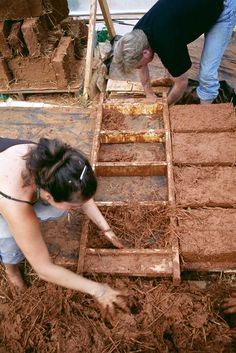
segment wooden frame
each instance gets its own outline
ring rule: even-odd
[[[92,70],[93,58],[95,38],[95,29],[97,10],[97,0],[91,0],[90,3],[90,17],[89,21],[88,40],[85,69],[84,85],[83,94],[86,99],[90,98],[89,97],[89,89],[90,83],[92,76]],[[105,22],[107,26],[109,34],[112,38],[116,35],[106,0],[99,0],[99,2]]]
[[[97,114],[91,158],[92,165],[97,174],[101,176],[111,175],[115,176],[124,175],[127,177],[137,175],[145,176],[156,175],[166,175],[167,179],[168,195],[168,199],[163,201],[145,202],[138,202],[139,205],[150,206],[166,205],[174,203],[174,195],[173,176],[169,116],[166,94],[154,105],[145,103],[142,99],[134,100],[105,100],[104,94],[101,94]],[[178,241],[174,242],[173,246],[166,249],[103,249],[87,248],[87,244],[89,228],[89,220],[87,219],[83,226],[80,245],[78,268],[79,273],[87,272],[107,274],[108,273],[132,276],[165,277],[172,277],[174,285],[180,283],[180,267]],[[155,114],[161,111],[163,115],[164,128],[153,132],[151,140],[157,142],[161,141],[165,143],[166,157],[166,161],[148,163],[144,161],[140,162],[98,162],[98,155],[101,143],[124,143],[127,141],[145,141],[148,146],[147,131],[140,132],[128,131],[118,132],[106,130],[101,130],[104,109],[110,108],[115,106],[118,111],[128,114]],[[127,206],[127,202],[117,201],[96,201],[97,205],[109,207],[118,206]],[[154,135],[157,140],[152,140]],[[122,140],[126,135],[126,141]],[[142,138],[142,134],[147,137]]]

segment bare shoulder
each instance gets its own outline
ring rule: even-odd
[[[0,172],[0,191],[9,196],[13,198],[20,199],[27,201],[31,201],[34,195],[33,194],[34,190],[29,187],[24,187],[24,183],[22,177],[23,174],[26,170],[26,161],[24,157],[31,147],[33,145],[19,145],[13,146],[4,151],[0,153],[0,163],[1,167]],[[4,197],[0,195],[0,209],[2,205],[8,205]],[[12,207],[14,207],[14,204],[12,200]]]

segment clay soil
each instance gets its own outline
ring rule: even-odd
[[[236,158],[236,140],[234,132],[221,132],[217,133],[177,133],[173,134],[172,140],[173,144],[173,164],[194,164],[211,165],[215,164],[226,165],[234,165]]]
[[[165,206],[143,207],[136,204],[132,206],[126,207],[101,207],[101,211],[111,227],[124,245],[130,248],[163,248],[171,246],[172,241],[170,225],[170,215],[173,214],[171,209]],[[111,247],[111,244],[105,240],[104,236],[92,222],[90,224],[88,247],[98,248]]]
[[[101,130],[131,130],[136,131],[154,129],[158,129],[163,127],[163,122],[158,114],[148,115],[127,115],[117,111],[113,109],[112,110],[104,109]]]
[[[0,353],[129,353],[133,352],[146,353],[235,353],[235,332],[229,328],[232,323],[232,316],[224,316],[221,310],[221,303],[230,293],[235,282],[235,276],[207,276],[203,282],[197,283],[185,279],[180,286],[175,287],[170,280],[160,280],[154,279],[91,276],[95,280],[106,282],[127,293],[128,313],[117,311],[116,316],[110,320],[103,318],[98,306],[90,297],[75,291],[65,289],[41,281],[28,265],[24,262],[22,270],[29,287],[23,294],[16,293],[9,287],[2,269],[0,275]],[[194,210],[188,209],[173,211],[164,207],[154,208],[109,208],[102,208],[102,212],[117,235],[127,246],[152,248],[157,247],[168,247],[172,241],[169,223],[170,215],[177,217],[179,228],[178,235],[181,246],[181,255],[184,261],[208,261],[213,255],[211,246],[218,249],[214,256],[216,261],[232,256],[232,262],[235,253],[230,250],[235,234],[235,210],[207,209]],[[178,204],[185,205],[203,206],[207,204],[235,206],[236,202],[235,195],[236,176],[235,167],[181,167],[174,168]],[[207,131],[235,131],[236,125],[232,105],[216,105],[211,110],[211,122],[205,120],[207,109],[203,115],[202,106],[195,106],[195,115],[191,117],[192,107],[172,107],[172,129],[182,132]],[[145,185],[144,178],[134,177],[129,185],[124,184],[124,177],[115,179],[103,177],[98,190],[98,198],[107,200],[129,201],[138,193],[138,200],[167,200],[166,179],[161,177],[148,180]],[[79,245],[79,238],[83,216],[78,212],[72,214],[72,220],[64,219],[58,222],[49,222],[41,226],[52,257],[68,259],[76,264],[71,268],[75,272]],[[110,247],[96,227],[90,223],[89,247]],[[127,129],[122,116],[119,124],[119,119],[112,125],[105,126],[106,129]],[[215,243],[211,243],[207,238],[215,236]],[[191,237],[192,229],[196,230],[196,237]],[[220,112],[229,117],[223,120]],[[122,181],[117,186],[117,179]],[[196,274],[198,280],[201,275]]]
[[[177,203],[183,206],[210,206],[231,207],[235,207],[236,203],[236,167],[220,167],[216,166],[212,167],[190,167],[186,166],[184,167],[174,167],[174,174],[176,193],[176,199]]]
[[[114,162],[119,161],[142,162],[165,161],[165,149],[164,144],[160,143],[127,143],[125,144],[101,144],[98,156],[98,161],[103,162]]]
[[[95,201],[124,201],[128,202],[143,201],[166,201],[168,196],[167,193],[167,182],[166,177],[162,176],[154,176],[142,177],[136,176],[122,177],[124,176],[116,177],[111,177],[108,176],[104,177],[98,177],[98,187],[97,192],[95,196]],[[142,188],[140,187],[142,184]]]
[[[208,208],[204,209],[193,209],[183,210],[177,215],[178,223],[178,231],[180,243],[180,249],[185,269],[188,268],[189,264],[196,262],[201,262],[205,263],[205,268],[214,267],[214,263],[220,262],[224,262],[225,268],[236,268],[236,251],[235,240],[236,218],[236,209]]]
[[[24,294],[12,293],[2,273],[1,275],[0,320],[0,353],[22,353],[31,352],[43,353],[66,352],[70,353],[81,352],[86,353],[125,352],[140,352],[147,353],[151,352],[210,353],[234,352],[233,333],[220,310],[220,305],[224,297],[229,295],[231,285],[223,280],[215,280],[203,282],[207,286],[203,290],[190,281],[184,281],[179,287],[175,287],[168,281],[116,278],[96,278],[97,280],[104,281],[128,294],[127,300],[129,308],[127,313],[119,311],[114,319],[109,320],[103,319],[97,305],[86,295],[42,282],[26,267],[27,277],[31,284]]]
[[[225,104],[201,105],[177,105],[170,108],[171,129],[175,132],[196,132],[194,131],[203,132],[232,131],[236,131],[236,120],[234,106],[230,103]]]

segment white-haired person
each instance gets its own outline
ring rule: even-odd
[[[105,236],[117,247],[122,247],[122,245],[109,226],[93,200],[97,185],[96,177],[87,158],[78,150],[59,140],[42,138],[36,143],[25,140],[0,138],[0,261],[4,265],[9,281],[18,288],[23,289],[24,283],[19,270],[19,264],[25,257],[41,279],[68,288],[87,293],[95,297],[102,306],[113,308],[113,303],[122,304],[122,300],[119,291],[113,289],[106,284],[94,282],[52,262],[46,245],[40,230],[40,222],[49,219],[55,219],[63,215],[71,209],[81,207],[90,219],[103,231]]]
[[[135,26],[132,32],[125,34],[117,43],[114,49],[114,61],[121,72],[127,73],[135,68],[139,69],[140,82],[142,83],[147,99],[152,100],[156,98],[152,88],[149,74],[148,63],[152,61],[155,52],[158,55],[168,74],[173,80],[173,86],[168,95],[168,104],[172,105],[178,101],[182,96],[188,84],[188,77],[187,73],[191,66],[191,60],[189,54],[187,45],[192,42],[203,34],[205,38],[200,61],[199,82],[197,89],[197,94],[201,103],[212,103],[217,96],[219,90],[218,69],[225,50],[231,38],[233,30],[236,24],[236,0],[159,0],[138,22]]]

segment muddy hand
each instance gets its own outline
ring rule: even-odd
[[[236,292],[234,293],[233,293],[231,297],[225,300],[224,301],[222,305],[222,307],[224,311],[225,314],[236,314]]]
[[[104,231],[104,234],[107,239],[116,247],[121,249],[126,247],[120,242],[120,241],[111,229],[106,230],[108,231]]]
[[[126,295],[123,295],[120,291],[112,289],[109,285],[103,283],[100,292],[95,296],[98,302],[101,306],[102,307],[103,317],[112,320],[116,314],[116,310],[120,309],[121,310],[127,312],[128,308],[126,303],[125,298]]]

